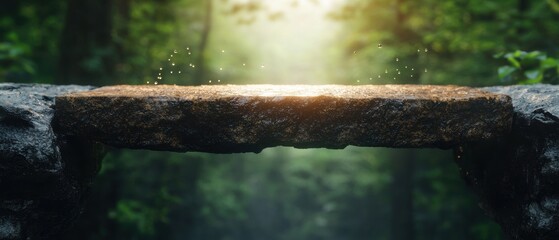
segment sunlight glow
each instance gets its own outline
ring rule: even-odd
[[[289,96],[302,97],[316,96],[327,95],[331,95],[335,93],[336,88],[329,85],[316,85],[312,86],[306,85],[247,85],[242,87],[241,95],[254,96],[262,96],[285,97]]]
[[[261,66],[258,72],[253,73],[249,83],[284,84],[316,84],[333,83],[332,76],[326,70],[331,69],[331,45],[336,39],[336,35],[341,28],[341,23],[327,18],[327,13],[343,1],[339,0],[286,0],[282,1],[274,0],[262,0],[264,10],[257,11],[254,16],[236,16],[240,18],[255,18],[250,24],[238,24],[233,16],[225,16],[226,25],[242,36],[242,40],[249,48],[252,66]],[[226,36],[212,38],[214,48],[220,48],[220,41],[224,44],[227,40]],[[246,0],[234,0],[239,3],[250,2]]]

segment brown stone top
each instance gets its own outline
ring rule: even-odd
[[[223,85],[201,86],[144,85],[140,86],[113,86],[56,97],[56,110],[58,125],[70,134],[84,136],[113,146],[177,151],[234,152],[259,151],[266,147],[279,146],[343,148],[348,145],[396,147],[449,147],[463,142],[492,140],[509,132],[512,120],[512,106],[510,97],[465,87],[452,86],[404,85],[367,85],[355,86],[333,85]]]
[[[455,86],[409,85],[289,85],[213,85],[191,86],[161,85],[121,85],[98,88],[92,91],[80,92],[65,96],[63,97],[169,97],[188,100],[213,99],[232,97],[313,97],[324,96],[348,99],[370,99],[374,98],[393,99],[397,98],[406,99],[434,99],[443,101],[454,100],[466,100],[476,98],[500,98],[507,97],[501,95],[497,95],[484,91],[467,87]]]

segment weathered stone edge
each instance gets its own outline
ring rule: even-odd
[[[488,102],[483,98],[472,100],[469,108],[462,105],[460,101],[444,102],[400,99],[394,100],[379,99],[367,102],[355,101],[357,110],[337,109],[330,107],[347,104],[347,100],[331,97],[300,98],[296,97],[235,97],[204,101],[178,101],[147,98],[112,98],[98,97],[87,101],[70,95],[58,96],[56,105],[59,124],[71,134],[86,136],[111,146],[171,151],[198,151],[220,153],[245,152],[258,152],[267,147],[279,146],[343,148],[349,145],[377,147],[431,147],[448,148],[463,142],[488,141],[509,134],[512,122],[512,99],[505,95],[495,95],[496,102]],[[400,119],[390,122],[380,122],[364,128],[363,122],[355,121],[354,116],[376,120],[385,118],[372,113],[363,116],[363,112],[369,112],[366,107],[375,108],[379,100],[385,111],[380,114],[394,114],[393,119]],[[447,112],[421,112],[420,109],[434,109],[452,112],[455,117],[449,125],[431,126],[427,125],[423,133],[417,130],[417,126],[438,118],[442,120]],[[323,114],[303,115],[306,110],[329,109],[327,114],[341,117],[329,117]],[[127,116],[135,116],[128,122],[118,121],[110,112],[117,112]],[[482,109],[489,113],[500,113],[481,120],[477,114]],[[160,108],[157,112],[146,111],[151,105]],[[354,125],[336,126],[336,124],[352,121]],[[409,140],[421,134],[424,141]],[[140,136],[139,132],[154,133],[148,136]],[[408,110],[387,112],[387,109],[404,109]],[[327,127],[338,127],[337,131],[328,131]],[[453,133],[451,128],[460,129],[460,134]],[[269,122],[276,119],[287,119],[283,122]],[[301,131],[307,132],[281,135],[285,133]],[[126,132],[121,128],[131,128],[132,132]],[[314,133],[319,135],[309,137],[306,133]],[[463,125],[459,121],[477,124]],[[93,130],[82,126],[97,126]],[[409,120],[423,119],[424,123]],[[360,132],[349,137],[351,131]],[[386,139],[375,139],[383,134]],[[320,121],[322,126],[312,126]],[[84,119],[74,116],[90,116]],[[244,117],[238,113],[247,113]],[[164,113],[171,114],[165,118]],[[479,135],[474,137],[473,131]],[[177,130],[166,129],[171,127]]]

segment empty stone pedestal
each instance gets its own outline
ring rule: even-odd
[[[341,148],[350,145],[377,147],[432,147],[456,149],[456,160],[466,181],[479,196],[482,208],[501,225],[508,238],[520,240],[538,240],[559,239],[559,108],[559,87],[546,85],[502,87],[479,89],[455,86],[430,86],[396,85],[372,86],[309,85],[289,86],[259,85],[234,86],[226,85],[189,87],[183,86],[111,86],[88,91],[90,87],[12,84],[0,84],[0,239],[36,239],[52,237],[69,226],[79,213],[91,180],[97,173],[101,157],[97,142],[117,147],[175,151],[200,151],[216,153],[258,152],[267,147],[279,146]]]

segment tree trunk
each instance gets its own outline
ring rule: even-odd
[[[528,20],[526,14],[528,11],[530,7],[530,1],[528,0],[519,0],[517,8],[519,17],[520,18]],[[516,30],[516,31],[518,35],[523,35],[527,33],[528,31],[525,26],[521,25],[519,25]]]
[[[518,9],[520,13],[523,13],[527,11],[530,5],[530,1],[528,0],[519,0],[518,3]]]
[[[205,82],[207,69],[205,64],[206,60],[206,51],[212,27],[212,21],[213,11],[212,0],[206,0],[206,9],[204,23],[204,27],[202,31],[199,46],[199,54],[196,66],[197,70],[194,77],[194,84],[201,84]]]
[[[68,0],[65,24],[60,41],[60,51],[57,83],[62,84],[78,83],[81,84],[94,84],[98,85],[109,76],[113,73],[114,67],[112,63],[112,39],[111,35],[112,27],[111,0]]]
[[[414,162],[416,160],[416,155],[414,150],[403,150],[394,150],[391,161],[392,170],[391,199],[391,210],[392,214],[391,223],[391,240],[414,240],[413,188]]]
[[[131,0],[117,0],[115,5],[116,9],[116,20],[114,26],[117,35],[118,41],[115,42],[115,49],[116,47],[119,62],[125,61],[126,51],[126,41],[129,37],[129,28],[130,16]]]

